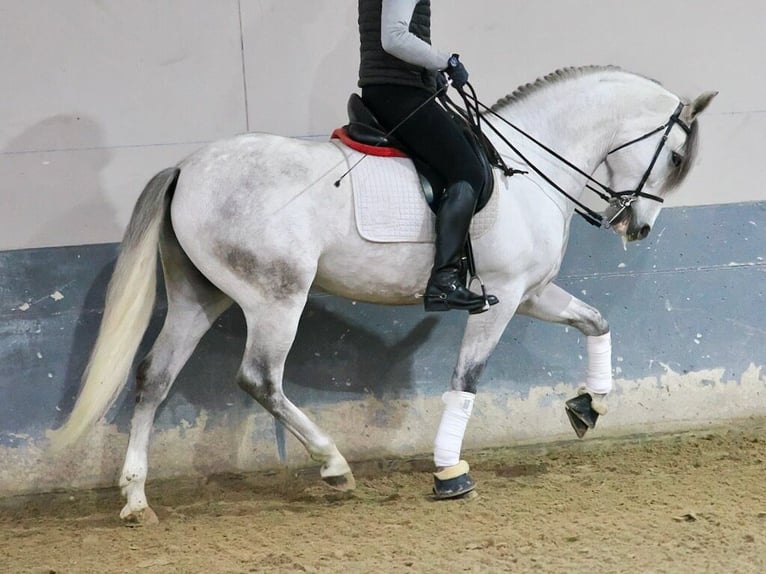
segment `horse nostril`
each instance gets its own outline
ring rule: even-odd
[[[648,224],[641,227],[641,228],[638,235],[639,239],[643,239],[647,237],[650,232],[651,228]]]

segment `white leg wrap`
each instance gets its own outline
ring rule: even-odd
[[[457,465],[460,460],[462,442],[474,402],[475,394],[458,391],[449,391],[444,393],[442,397],[445,407],[434,444],[434,461],[437,468]]]
[[[587,336],[588,366],[586,385],[587,391],[592,394],[597,394],[604,395],[610,392],[612,388],[611,334],[609,332],[600,336]]]

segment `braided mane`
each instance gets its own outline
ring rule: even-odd
[[[625,72],[621,67],[610,65],[589,65],[578,67],[567,67],[559,69],[540,78],[533,82],[522,85],[511,93],[499,99],[491,108],[494,111],[523,99],[545,87],[571,79],[590,74],[607,71],[620,72]]]

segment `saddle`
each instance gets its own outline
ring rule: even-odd
[[[386,131],[358,94],[352,93],[348,99],[347,108],[349,123],[333,132],[331,137],[336,138],[351,148],[366,154],[387,157],[409,157],[413,162],[420,176],[426,200],[433,213],[438,210],[439,202],[446,185],[445,181],[428,164],[409,154],[405,146],[397,141],[395,137],[386,135]],[[485,207],[494,190],[494,178],[489,158],[496,151],[482,134],[480,138],[465,120],[456,113],[448,111],[461,130],[482,165],[483,181],[477,204],[476,213]]]

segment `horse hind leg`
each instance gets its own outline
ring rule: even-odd
[[[148,505],[145,490],[145,483],[148,472],[148,448],[152,426],[157,409],[167,396],[176,377],[202,337],[219,315],[231,305],[231,299],[215,287],[193,266],[170,233],[166,232],[161,248],[168,303],[168,310],[163,327],[152,348],[137,370],[137,392],[128,447],[119,483],[127,500],[119,516],[127,523],[148,525],[157,522],[156,515]]]
[[[314,460],[322,463],[320,475],[327,484],[336,490],[347,491],[355,488],[355,481],[349,465],[337,448],[333,440],[283,394],[283,383],[284,367],[288,352],[293,342],[308,290],[308,283],[303,293],[281,294],[279,298],[259,301],[251,297],[247,300],[253,304],[244,310],[248,327],[247,343],[242,364],[237,377],[238,384],[289,430],[303,445]]]

